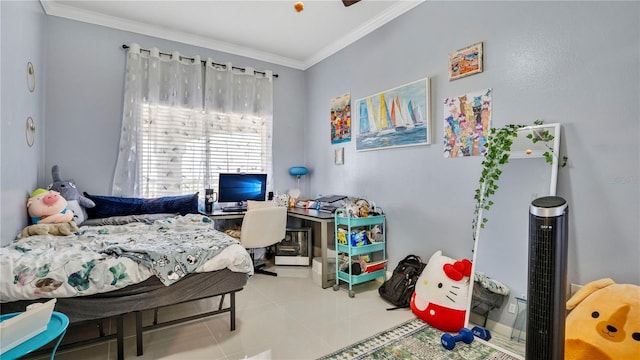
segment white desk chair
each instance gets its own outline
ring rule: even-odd
[[[260,202],[256,204],[252,202],[248,206],[248,210],[245,214],[242,222],[241,231],[239,239],[243,246],[250,251],[251,255],[254,260],[254,272],[275,276],[277,276],[277,273],[263,270],[265,263],[257,264],[255,260],[253,249],[260,248],[264,248],[277,243],[283,240],[286,232],[287,210],[285,207],[280,207],[271,202]]]

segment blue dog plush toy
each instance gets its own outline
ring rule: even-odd
[[[67,207],[74,212],[74,222],[78,225],[82,224],[87,217],[87,214],[85,208],[91,208],[95,207],[95,203],[91,200],[83,196],[77,189],[75,184],[75,180],[71,179],[66,180],[62,180],[60,174],[58,165],[54,165],[52,168],[52,173],[53,183],[49,185],[48,189],[59,192],[62,197],[68,201]]]

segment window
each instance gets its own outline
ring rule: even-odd
[[[146,50],[133,43],[129,48],[126,61],[122,128],[118,158],[114,175],[112,196],[155,197],[193,193],[216,187],[219,172],[267,173],[269,179],[272,172],[272,75],[271,71],[257,72],[252,68],[237,69],[230,64],[216,64],[209,58],[205,63],[198,57],[184,57],[177,52],[162,53],[156,48]]]
[[[140,168],[139,186],[141,197],[154,197],[201,192],[203,188],[216,188],[218,181],[218,173],[225,172],[269,173],[271,169],[271,132],[272,126],[270,118],[217,113],[205,116],[204,111],[196,111],[186,108],[163,106],[152,107],[148,104],[142,104],[140,148],[138,152]]]

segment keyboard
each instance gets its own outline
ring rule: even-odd
[[[228,207],[223,207],[220,209],[224,212],[246,212],[247,210],[247,208],[242,206],[226,206]]]

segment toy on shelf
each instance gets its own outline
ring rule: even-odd
[[[448,333],[443,334],[441,338],[441,342],[444,348],[448,350],[453,350],[459,340],[467,344],[473,343],[474,336],[470,329],[462,328],[458,334],[454,336]]]

